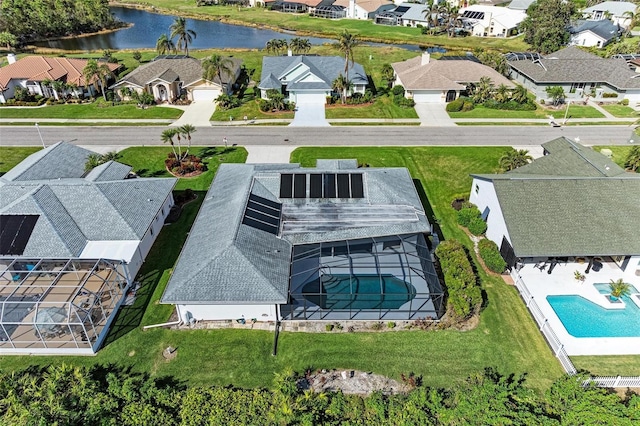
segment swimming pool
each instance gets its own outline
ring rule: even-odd
[[[622,298],[625,303],[625,309],[606,309],[578,295],[549,295],[547,300],[551,306],[569,334],[575,337],[640,337],[640,309],[627,295]],[[596,289],[602,294],[609,294],[609,284],[595,284]],[[635,289],[631,288],[634,293]]]
[[[333,275],[324,275],[319,279],[306,283],[302,290],[305,298],[323,309],[339,310],[360,309],[398,309],[404,304],[413,299],[417,293],[413,285],[402,280],[392,275],[363,274],[361,275],[335,274]]]

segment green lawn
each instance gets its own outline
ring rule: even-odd
[[[465,112],[449,112],[450,118],[497,118],[542,119],[546,119],[550,115],[557,119],[563,119],[566,115],[572,119],[585,118],[603,118],[604,115],[594,108],[589,106],[575,105],[570,105],[568,114],[565,109],[555,110],[539,107],[533,111],[518,111],[502,110],[486,108],[481,105],[477,105],[473,110]]]
[[[263,8],[238,8],[234,6],[212,6],[196,7],[193,0],[127,0],[128,3],[137,4],[145,7],[154,6],[166,13],[178,13],[185,16],[191,16],[203,19],[214,19],[232,23],[236,23],[278,29],[296,30],[301,35],[315,35],[320,37],[335,38],[345,29],[367,40],[393,43],[444,46],[449,49],[472,50],[476,48],[505,51],[525,51],[529,49],[522,37],[508,39],[496,37],[489,38],[469,37],[460,37],[450,38],[445,35],[437,36],[430,36],[422,35],[420,29],[397,26],[375,25],[372,21],[347,19],[333,20],[312,17],[306,14],[281,13],[267,10]]]
[[[610,104],[608,105],[602,105],[602,108],[608,112],[616,117],[625,118],[639,118],[639,113],[632,108],[631,107],[617,104]]]
[[[147,109],[141,109],[133,104],[116,104],[113,106],[101,101],[97,101],[89,104],[52,105],[39,107],[23,108],[0,107],[0,118],[49,118],[72,119],[174,119],[178,118],[182,115],[183,111],[179,109],[166,107],[151,107]]]
[[[418,118],[414,108],[408,108],[400,107],[394,104],[391,97],[387,96],[383,96],[376,99],[373,103],[363,106],[356,105],[352,106],[338,104],[327,106],[325,109],[326,118],[331,119],[364,118],[379,118],[383,119],[402,118]]]
[[[615,163],[624,168],[624,163],[632,147],[628,145],[614,145],[612,146],[593,146],[593,150],[599,151],[605,148],[611,150],[613,154],[612,158]]]
[[[210,121],[230,121],[228,117],[232,117],[236,121],[242,121],[246,115],[248,120],[259,119],[293,119],[294,115],[294,111],[283,111],[274,113],[270,112],[266,113],[260,111],[257,100],[252,99],[237,108],[233,108],[228,110],[223,110],[218,107],[211,117]]]
[[[0,147],[0,176],[7,172],[26,157],[31,154],[38,151],[43,148],[37,147]]]

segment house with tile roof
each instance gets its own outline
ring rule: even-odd
[[[469,200],[478,207],[487,223],[486,237],[497,244],[503,257],[510,267],[552,259],[566,263],[579,259],[592,266],[594,261],[615,264],[617,269],[630,278],[640,274],[640,174],[626,172],[606,156],[567,138],[561,137],[543,144],[545,155],[529,164],[503,174],[474,174]]]
[[[134,303],[136,287],[134,279],[159,233],[174,202],[172,192],[177,180],[173,178],[130,178],[131,167],[114,161],[107,162],[86,172],[84,166],[91,151],[65,142],[59,142],[29,156],[0,178],[0,354],[57,355],[92,355],[100,348],[121,305]]]
[[[618,1],[606,1],[584,9],[582,10],[582,14],[586,20],[587,19],[596,21],[601,20],[609,20],[614,24],[626,29],[631,23],[631,14],[635,14],[638,5],[632,2]]]
[[[222,74],[222,80],[217,76],[212,80],[207,80],[203,78],[202,60],[182,55],[160,55],[150,62],[140,66],[122,78],[110,87],[124,97],[120,89],[127,88],[138,93],[146,92],[152,94],[157,102],[172,102],[177,99],[183,94],[190,100],[194,102],[212,102],[222,93],[228,94],[232,93],[234,85],[241,71],[242,60],[237,58],[228,58],[231,70],[230,74]]]
[[[563,88],[567,99],[583,99],[587,94],[596,99],[604,99],[604,93],[608,94],[606,99],[610,101],[619,101],[626,98],[632,103],[640,102],[640,76],[630,69],[624,58],[603,58],[584,51],[574,45],[541,57],[530,58],[516,55],[508,61],[511,72],[511,78],[534,93],[538,99],[548,100],[547,87],[559,86]]]
[[[160,302],[176,305],[181,321],[188,322],[206,320],[271,321],[285,320],[388,319],[439,318],[443,312],[443,293],[432,262],[431,226],[407,168],[358,168],[356,160],[318,160],[315,168],[304,168],[297,164],[222,164],[207,194]]]
[[[591,20],[581,21],[577,22],[569,28],[570,35],[570,45],[602,48],[610,43],[619,39],[623,34],[623,29],[617,24],[613,23],[609,20],[604,19],[595,21]]]
[[[511,81],[493,69],[480,63],[475,57],[470,56],[449,58],[445,56],[438,60],[432,60],[429,53],[425,52],[420,56],[404,61],[391,64],[395,74],[394,86],[399,84],[405,88],[405,97],[412,99],[417,103],[441,103],[453,101],[459,97],[461,93],[466,92],[468,85],[479,82],[482,77],[489,77],[496,87],[503,84],[509,87],[515,87]]]
[[[261,98],[267,99],[267,90],[276,90],[282,93],[286,99],[297,104],[314,104],[325,105],[327,96],[333,95],[333,82],[339,76],[344,74],[345,61],[343,57],[335,56],[291,55],[285,56],[263,56],[261,79],[258,87],[261,91]],[[357,63],[352,63],[348,71],[348,77],[352,84],[351,93],[359,93],[364,94],[368,83],[368,79],[363,67]]]
[[[97,78],[87,83],[82,73],[88,62],[87,59],[64,58],[60,57],[28,56],[16,60],[15,55],[11,54],[7,56],[9,64],[0,68],[0,103],[5,103],[14,96],[15,89],[19,87],[26,89],[32,94],[58,99],[68,94],[93,96],[96,92]],[[76,89],[64,89],[59,93],[51,88],[50,85],[42,84],[48,81],[59,81],[71,85],[75,85]],[[105,63],[113,73],[120,68],[120,64]]]

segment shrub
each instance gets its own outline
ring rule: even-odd
[[[378,331],[383,329],[383,323],[381,322],[375,322],[371,327],[372,330]]]
[[[482,301],[482,295],[470,262],[466,252],[461,243],[455,240],[448,240],[439,244],[435,252],[444,276],[444,281],[447,288],[448,296],[448,306],[452,311],[453,314],[461,318],[466,318],[475,312]]]
[[[531,103],[532,102],[519,103],[513,100],[501,103],[491,99],[484,102],[483,105],[485,108],[492,109],[507,110],[520,111],[524,111],[535,110],[536,108],[535,104]]]
[[[399,95],[393,97],[393,103],[401,107],[405,107],[409,108],[415,106],[415,102],[413,99],[409,99]]]
[[[479,218],[481,214],[478,208],[471,203],[467,202],[462,204],[461,209],[456,213],[457,219],[457,223],[464,227],[468,227],[471,221],[476,218]]]
[[[507,265],[500,253],[498,247],[494,242],[486,238],[479,241],[478,246],[479,253],[484,262],[488,269],[494,272],[498,273],[502,273],[506,270]]]
[[[474,103],[471,101],[464,101],[462,109],[462,112],[465,112],[473,110],[475,107]]]
[[[396,327],[396,323],[392,321],[391,321],[387,323],[387,327],[390,329],[392,329]]]
[[[471,219],[468,226],[468,230],[474,235],[478,236],[484,234],[487,228],[487,225],[485,221],[480,217],[476,217]]]
[[[462,110],[464,104],[464,100],[463,98],[459,98],[455,100],[450,102],[446,105],[446,111],[449,112],[458,112]]]
[[[334,328],[334,324],[326,324],[325,326],[325,330],[328,332],[332,331]]]
[[[405,91],[404,87],[400,85],[396,85],[391,89],[391,93],[395,96],[404,96],[405,92]]]
[[[618,94],[616,93],[606,92],[602,94],[603,99],[604,98],[614,98],[618,97]]]
[[[628,106],[629,104],[629,99],[625,99],[627,98],[623,99],[620,103],[621,104],[624,106]]]

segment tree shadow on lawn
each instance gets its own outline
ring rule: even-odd
[[[182,214],[176,222],[164,226],[153,245],[136,279],[141,285],[136,294],[134,305],[121,307],[117,313],[106,338],[103,346],[106,346],[140,326],[145,312],[152,306],[152,297],[165,272],[173,268],[176,262],[204,198],[206,191],[194,191],[198,196],[196,200],[184,206]]]
[[[413,182],[422,204],[425,210],[425,213],[430,224],[432,224],[434,231],[438,237],[439,241],[443,241],[444,237],[440,226],[439,221],[435,216],[435,214],[432,208],[420,179],[413,179]]]

